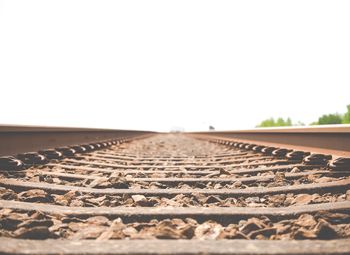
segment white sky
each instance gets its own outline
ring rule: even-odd
[[[350,101],[350,1],[202,1],[164,1],[47,1],[0,1],[0,124],[20,124],[137,129],[168,131],[174,126],[183,127],[187,130],[206,130],[210,123],[218,129],[252,128],[262,120],[271,117],[291,117],[293,121],[312,122],[325,113],[344,112]]]

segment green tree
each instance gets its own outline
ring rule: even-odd
[[[341,124],[343,120],[342,116],[340,114],[336,113],[337,114],[326,114],[319,117],[318,122],[319,125],[332,124]]]
[[[290,118],[287,118],[285,121],[282,117],[276,119],[271,118],[264,120],[256,127],[275,127],[288,126],[292,126],[292,122]]]
[[[275,122],[273,118],[269,118],[271,119],[267,119],[263,121],[258,125],[256,126],[259,127],[270,127],[275,126]]]
[[[350,122],[350,104],[348,105],[347,106],[347,111],[344,115],[342,121],[343,124],[349,124]]]
[[[285,120],[284,122],[283,118],[278,118],[276,122],[276,126],[285,126]]]

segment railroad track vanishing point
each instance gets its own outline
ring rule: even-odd
[[[135,131],[91,130],[11,127],[1,127],[0,132],[0,248],[0,254],[256,254],[350,254],[350,127],[342,127],[303,129],[254,130],[250,131],[169,134]]]

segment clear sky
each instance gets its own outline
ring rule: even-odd
[[[344,112],[350,101],[350,1],[280,1],[192,1],[188,0],[182,1],[86,1],[4,1],[0,1],[0,124],[20,124],[137,129],[167,131],[174,127],[182,127],[186,130],[206,130],[211,123],[217,130],[251,128],[264,119],[271,117],[291,117],[293,121],[312,122],[325,113]]]

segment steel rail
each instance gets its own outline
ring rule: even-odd
[[[153,134],[155,133],[148,131],[126,130],[100,129],[82,128],[45,127],[33,126],[6,126],[2,125],[0,128],[0,156],[4,156],[15,155],[15,154],[54,148],[56,147],[69,146],[85,143],[100,142],[105,140],[123,138],[139,138]]]
[[[335,156],[350,157],[350,125],[329,125],[325,126],[297,127],[275,128],[258,128],[250,130],[221,131],[199,132],[192,132],[187,134],[197,138],[201,138],[206,140],[211,139],[224,139],[230,141],[236,141],[275,147],[284,147],[297,150],[309,151],[317,153],[327,154],[331,154]]]

